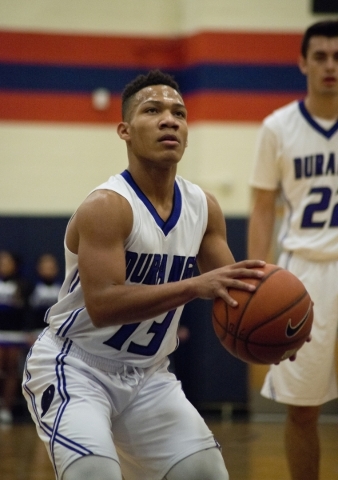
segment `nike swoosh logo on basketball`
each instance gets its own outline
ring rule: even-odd
[[[288,337],[292,337],[296,335],[301,329],[306,322],[307,319],[309,315],[310,309],[309,309],[305,315],[296,326],[293,327],[291,324],[291,317],[288,321],[287,327],[286,330],[286,336]]]

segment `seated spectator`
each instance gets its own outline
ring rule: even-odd
[[[59,272],[59,267],[58,262],[55,256],[46,252],[38,258],[36,265],[37,281],[29,298],[29,304],[30,310],[28,327],[31,334],[31,339],[33,343],[42,330],[47,326],[44,320],[46,312],[58,299],[58,295],[61,287],[61,283],[58,278]]]
[[[13,407],[17,398],[22,372],[20,372],[23,347],[26,347],[26,337],[25,326],[27,310],[27,305],[30,288],[28,283],[23,277],[20,272],[21,262],[17,255],[9,251],[4,250],[0,252],[0,423],[11,423],[13,419]]]

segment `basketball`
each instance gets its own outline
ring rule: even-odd
[[[252,292],[234,289],[229,289],[229,293],[238,303],[237,307],[230,306],[222,298],[216,298],[213,303],[212,312],[212,321],[215,332],[224,348],[234,356],[247,363],[264,364],[274,364],[283,361],[296,353],[301,347],[309,336],[313,320],[313,310],[311,298],[303,284],[297,277],[290,272],[276,265],[267,264],[262,268],[265,274],[261,279],[253,278],[243,279],[245,282],[256,285],[256,290]]]

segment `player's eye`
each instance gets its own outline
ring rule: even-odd
[[[146,107],[144,110],[145,113],[153,114],[158,112],[158,108],[153,106],[151,107]]]
[[[321,53],[318,53],[314,55],[314,59],[319,62],[322,62],[326,60],[326,55]]]

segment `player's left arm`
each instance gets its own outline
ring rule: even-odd
[[[235,260],[231,252],[227,242],[226,231],[226,225],[223,213],[218,202],[212,194],[205,192],[207,200],[208,210],[208,221],[205,234],[201,244],[197,260],[199,271],[202,273],[231,264],[235,263]]]

